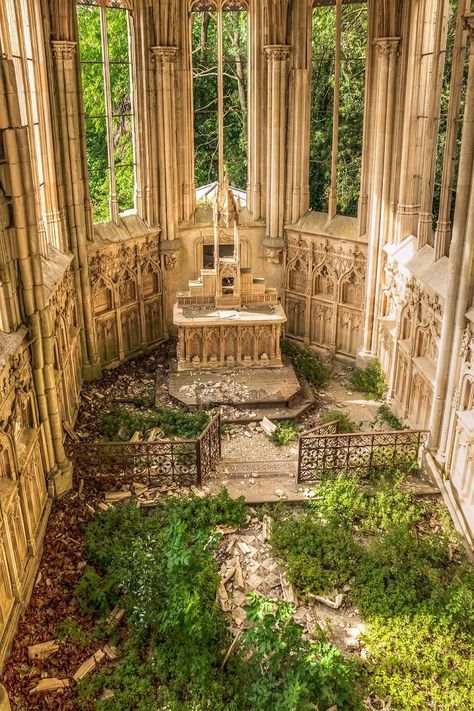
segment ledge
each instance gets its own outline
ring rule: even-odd
[[[367,244],[367,235],[360,236],[358,232],[359,228],[359,223],[357,218],[338,215],[328,222],[327,214],[313,211],[308,211],[297,223],[289,224],[285,224],[285,230],[289,232],[303,233],[305,234],[336,238],[364,244]]]
[[[93,231],[93,242],[89,243],[88,248],[100,245],[107,245],[120,243],[148,236],[157,238],[160,232],[160,227],[150,228],[137,214],[120,216],[117,224],[111,221],[98,223],[94,224]]]

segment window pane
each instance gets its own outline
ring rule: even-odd
[[[247,184],[247,12],[223,12],[223,16],[224,96],[224,164],[232,185],[245,189]]]
[[[113,117],[113,133],[114,159],[115,165],[122,164],[130,165],[134,163],[133,145],[132,120],[130,116]]]
[[[111,62],[116,61],[123,62],[129,60],[129,41],[127,15],[127,11],[119,9],[107,8],[106,12],[107,24],[107,32],[109,59]]]
[[[81,62],[102,62],[101,33],[100,8],[95,7],[79,5],[77,9],[80,50],[80,56]]]
[[[121,213],[125,211],[134,209],[134,166],[121,166],[116,168],[115,175],[116,185],[116,189],[119,211]]]
[[[336,189],[338,212],[345,215],[357,216],[361,169],[365,89],[365,59],[368,27],[367,14],[367,4],[359,4],[343,5],[341,27],[341,64],[338,156]]]
[[[105,106],[104,89],[103,64],[95,63],[81,64],[83,94],[84,108],[86,116],[104,116],[106,112]]]
[[[107,137],[106,122],[105,118],[86,119],[86,143],[88,167],[90,172],[100,169],[104,169],[108,167],[108,154]]]
[[[110,181],[109,170],[89,170],[89,174],[90,194],[92,206],[92,216],[94,222],[107,221],[110,219],[109,196],[110,192]]]
[[[336,18],[335,7],[316,7],[313,12],[312,33],[312,95],[310,157],[310,205],[314,210],[326,212],[328,207],[328,197],[331,175],[332,135],[332,116],[333,108]]]
[[[194,12],[192,16],[193,87],[194,103],[194,138],[195,160],[195,178],[196,188],[217,180],[218,176],[218,128],[217,61],[217,28],[216,13],[206,12]]]
[[[132,109],[131,104],[130,77],[130,65],[122,63],[112,63],[110,66],[110,80],[111,90],[112,110],[113,114],[118,114],[131,113]]]

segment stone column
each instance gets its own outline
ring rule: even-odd
[[[98,353],[93,313],[92,296],[87,253],[87,243],[92,240],[92,226],[90,213],[86,204],[88,200],[87,186],[83,163],[82,136],[80,121],[81,112],[80,108],[77,63],[77,42],[59,40],[51,43],[56,79],[56,103],[58,119],[59,144],[57,149],[60,156],[63,174],[64,196],[64,209],[70,248],[74,258],[72,264],[74,279],[83,358],[83,371],[85,379],[92,379],[100,376],[100,361]]]
[[[360,366],[376,357],[376,322],[378,314],[378,296],[383,275],[383,247],[387,237],[385,231],[388,223],[391,176],[391,156],[393,137],[394,96],[396,73],[396,65],[399,43],[399,38],[376,38],[377,61],[376,74],[378,80],[374,124],[374,138],[371,189],[371,200],[369,209],[367,286],[362,347],[358,357]]]
[[[157,100],[156,107],[156,120],[158,143],[157,149],[159,177],[159,196],[160,218],[162,230],[162,249],[178,238],[178,213],[179,209],[177,171],[176,78],[175,73],[178,51],[177,47],[153,46],[151,50],[155,73],[155,80]],[[178,242],[173,251],[177,251]]]
[[[460,0],[457,17],[452,61],[450,90],[444,155],[438,220],[435,235],[435,260],[448,255],[452,226],[450,217],[452,200],[452,188],[454,173],[458,131],[458,125],[464,70],[464,63],[466,47],[467,35],[464,25],[464,16],[467,0]]]
[[[432,215],[432,207],[434,187],[434,179],[439,120],[439,108],[444,66],[444,53],[441,49],[446,46],[447,19],[447,11],[448,7],[445,0],[437,0],[436,6],[435,19],[432,25],[434,32],[434,38],[432,52],[431,72],[429,78],[426,127],[423,148],[422,179],[420,209],[418,224],[418,247],[421,248],[431,241],[433,216]]]
[[[265,113],[266,109],[264,92],[265,70],[264,58],[261,50],[263,43],[263,9],[261,0],[250,0],[249,7],[249,14],[248,57],[249,61],[248,76],[248,182],[247,193],[249,210],[256,221],[264,218],[265,208],[265,171],[264,148]]]
[[[275,252],[282,253],[284,244],[283,235],[286,161],[286,157],[287,81],[287,66],[290,49],[289,45],[269,45],[264,48],[267,61],[268,72],[267,99],[267,181],[266,236],[264,241],[267,257],[275,258]]]
[[[465,22],[470,38],[470,45],[468,79],[466,93],[459,168],[456,193],[456,205],[453,224],[452,240],[449,255],[448,281],[436,373],[435,387],[430,425],[430,450],[437,450],[436,458],[441,463],[445,461],[450,418],[450,410],[458,379],[462,338],[466,323],[465,314],[469,307],[472,297],[472,286],[474,278],[474,241],[472,237],[474,233],[474,13],[468,13],[465,17]]]

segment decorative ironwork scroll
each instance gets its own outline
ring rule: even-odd
[[[363,476],[378,471],[382,473],[388,469],[399,466],[408,468],[417,462],[420,449],[426,439],[428,430],[410,430],[345,433],[325,432],[317,428],[301,435],[299,440],[298,479],[299,483],[316,481],[326,474],[333,472],[352,471]]]
[[[201,485],[216,468],[221,456],[220,425],[220,415],[215,415],[200,437],[195,440],[174,440],[142,442],[72,443],[67,444],[68,454],[73,462],[76,475],[84,479],[87,485],[99,491],[118,487],[122,485],[143,484],[151,488],[169,485],[174,483],[184,487]]]

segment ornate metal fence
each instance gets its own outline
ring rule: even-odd
[[[144,442],[70,443],[67,448],[76,473],[97,489],[112,488],[125,484],[130,486],[134,483],[140,483],[150,487],[158,487],[175,483],[181,486],[200,486],[217,467],[221,454],[220,415],[216,414],[197,440],[173,440]]]
[[[420,449],[429,431],[420,430],[383,431],[341,434],[337,432],[337,427],[331,432],[323,431],[321,427],[302,434],[299,439],[298,476],[298,483],[315,481],[329,472],[338,472],[343,470],[354,471],[364,475],[378,471],[382,472],[397,466],[409,467],[417,462]],[[334,427],[335,423],[330,423],[322,427]]]

